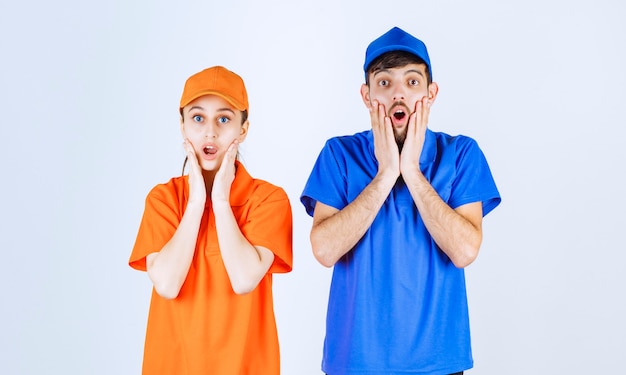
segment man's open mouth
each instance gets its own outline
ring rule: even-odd
[[[393,113],[393,117],[398,120],[402,120],[405,118],[406,114],[404,110],[398,109]]]

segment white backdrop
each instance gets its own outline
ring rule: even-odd
[[[623,239],[626,205],[624,195],[626,67],[626,5],[618,0],[434,1],[351,1],[317,0],[308,2],[168,1],[3,1],[0,6],[0,158],[2,177],[0,240],[0,374],[139,374],[150,291],[148,276],[127,266],[149,188],[180,173],[183,157],[176,109],[185,78],[205,67],[220,64],[240,73],[247,85],[251,102],[249,139],[242,145],[243,160],[252,174],[284,187],[292,201],[294,220],[294,272],[275,276],[275,301],[284,375],[319,374],[327,294],[331,271],[314,262],[307,237],[311,222],[298,198],[317,155],[327,137],[367,130],[370,121],[359,95],[366,44],[395,25],[426,41],[441,94],[432,110],[431,129],[475,137],[488,159],[504,202],[484,220],[484,241],[479,258],[467,270],[475,366],[468,374],[579,374],[622,373],[626,348],[625,249]]]

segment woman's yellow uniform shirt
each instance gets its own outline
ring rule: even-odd
[[[292,270],[292,212],[288,197],[284,190],[265,181],[252,178],[240,162],[236,162],[236,175],[231,189],[230,204],[243,234],[251,244],[268,248],[275,254],[274,262],[255,290],[247,295],[236,295],[233,291],[222,260],[218,243],[214,216],[208,199],[200,227],[195,253],[186,279],[177,298],[170,300],[160,297],[153,289],[148,320],[143,363],[143,374],[173,374],[180,375],[211,374],[256,374],[271,375],[280,373],[279,345],[273,307],[272,284],[272,273],[284,273]],[[188,197],[188,176],[182,176],[156,186],[147,196],[145,210],[129,263],[132,268],[146,271],[146,255],[160,250],[172,237],[182,218]]]

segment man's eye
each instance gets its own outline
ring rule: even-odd
[[[413,80],[409,80],[409,85],[414,86],[415,86],[419,85],[419,81],[415,79],[411,79]]]
[[[196,115],[192,117],[193,121],[198,122],[202,122],[203,118],[203,117],[199,115]]]
[[[386,80],[382,80],[378,82],[379,86],[388,86],[389,82]]]
[[[222,116],[218,118],[218,122],[222,124],[224,124],[231,120],[228,117]]]

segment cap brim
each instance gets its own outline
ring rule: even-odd
[[[237,110],[243,111],[247,109],[244,103],[239,102],[233,98],[229,96],[223,94],[223,93],[211,90],[207,90],[205,91],[201,91],[196,93],[188,98],[185,98],[180,104],[180,108],[183,108],[196,99],[203,96],[208,95],[213,95],[218,96],[225,100],[230,104]]]

